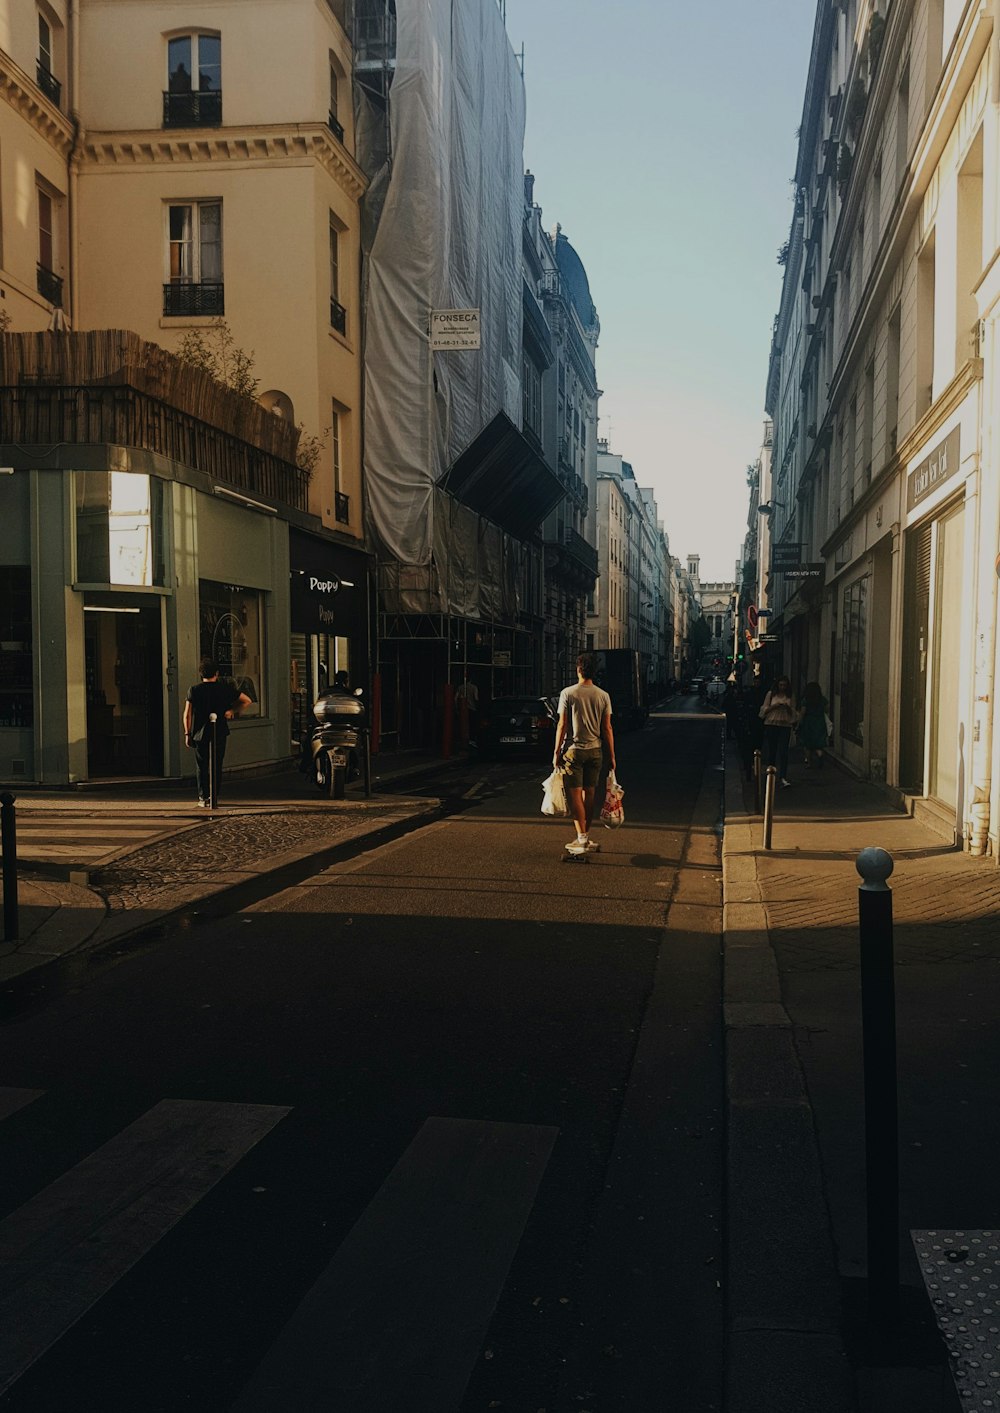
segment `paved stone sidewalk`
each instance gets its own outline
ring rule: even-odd
[[[1000,1069],[1000,873],[993,858],[977,859],[955,850],[923,823],[891,808],[883,792],[830,765],[819,773],[792,765],[792,787],[778,792],[771,851],[763,850],[762,828],[733,752],[729,754],[724,852],[727,1044],[729,1065],[732,1413],[815,1409],[944,1413],[957,1407],[951,1376],[941,1357],[909,1238],[910,1229],[1000,1225],[1000,1124],[994,1080]],[[863,1085],[856,855],[871,844],[892,853],[900,1135],[901,1264],[908,1340],[874,1358],[859,1324],[865,1268]],[[813,1288],[789,1300],[782,1282],[804,1266],[814,1272]],[[798,1168],[794,1185],[779,1179],[793,1160]],[[747,1390],[766,1387],[764,1399]]]

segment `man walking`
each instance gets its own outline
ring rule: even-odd
[[[602,743],[607,746],[609,770],[616,767],[614,739],[611,721],[612,709],[610,695],[592,682],[596,661],[593,653],[582,653],[577,661],[577,684],[564,689],[560,695],[553,764],[558,769],[564,741],[569,743],[562,761],[569,809],[577,828],[577,838],[565,847],[570,854],[580,855],[597,848],[588,837],[594,809],[595,792],[602,766]]]
[[[200,662],[201,682],[192,686],[188,691],[183,714],[183,725],[186,746],[195,750],[199,807],[208,807],[217,802],[229,729],[228,722],[251,704],[251,699],[231,682],[219,680],[218,667],[213,659],[205,657]],[[213,760],[213,735],[210,720],[213,713],[216,717]]]

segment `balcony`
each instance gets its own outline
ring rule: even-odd
[[[220,282],[206,282],[176,281],[163,285],[163,314],[167,317],[200,316],[220,316],[224,314],[224,284]]]
[[[335,517],[337,522],[345,525],[349,524],[350,516],[350,498],[347,494],[337,491],[335,494]]]
[[[43,94],[58,108],[61,100],[61,83],[39,59],[36,70],[37,83]]]
[[[163,92],[163,128],[189,128],[222,126],[222,95],[221,91]]]
[[[41,264],[36,266],[36,288],[40,295],[55,307],[61,308],[63,303],[63,279]]]
[[[329,112],[327,125],[339,142],[344,143],[344,130],[343,126],[338,120],[333,112]]]
[[[347,310],[336,299],[331,297],[330,304],[330,323],[333,329],[342,335],[346,336],[347,316]]]
[[[576,531],[568,527],[563,530],[563,546],[568,557],[574,560],[591,575],[596,576],[598,572],[598,551],[581,535]]]

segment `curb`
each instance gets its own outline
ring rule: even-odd
[[[780,978],[757,871],[759,821],[745,810],[740,755],[727,744],[723,844],[723,1014],[726,1066],[728,1239],[726,1413],[853,1413],[857,1406],[852,1373],[841,1335],[840,1289],[811,1108],[795,1047],[792,1023],[782,1003]]]
[[[401,810],[369,828],[362,827],[320,848],[304,845],[268,859],[266,868],[228,872],[214,881],[174,888],[164,894],[168,905],[151,909],[110,909],[96,889],[60,884],[61,898],[71,889],[72,896],[29,938],[5,957],[0,943],[0,986],[8,986],[30,973],[33,984],[69,957],[98,952],[118,945],[189,910],[213,908],[221,915],[258,900],[274,890],[275,875],[286,874],[281,887],[294,886],[312,873],[432,823],[443,815],[441,801],[431,800],[415,810]],[[86,921],[86,928],[74,928],[69,913],[74,921]]]

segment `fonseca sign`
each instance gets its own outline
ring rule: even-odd
[[[464,349],[475,350],[481,348],[481,310],[476,309],[432,310],[430,316],[430,347],[432,351],[460,350]]]

